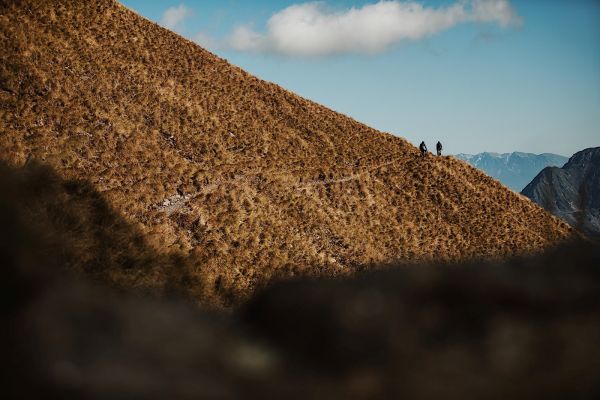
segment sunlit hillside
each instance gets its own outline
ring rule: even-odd
[[[319,276],[345,276],[374,263],[393,261],[416,262],[431,260],[456,261],[481,257],[499,257],[542,249],[569,236],[571,228],[536,205],[463,162],[450,157],[419,157],[417,150],[404,139],[375,130],[249,74],[179,36],[156,25],[111,0],[27,0],[0,4],[0,159],[13,167],[22,167],[28,160],[51,165],[62,179],[88,181],[157,254],[173,254],[186,258],[185,271],[196,284],[188,289],[195,298],[219,304],[233,304],[274,278],[302,275]],[[123,273],[138,278],[143,269],[134,265]]]

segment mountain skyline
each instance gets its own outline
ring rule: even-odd
[[[475,167],[480,169],[490,176],[498,180],[515,191],[519,192],[544,168],[550,166],[556,166],[560,167],[568,161],[568,157],[550,153],[537,154],[521,152],[502,153],[486,152],[473,155],[460,153],[456,157],[471,164]]]
[[[458,1],[454,0],[400,1],[331,0],[317,3],[288,0],[244,2],[239,1],[193,0],[155,1],[125,0],[124,4],[150,19],[198,43],[262,79],[273,82],[375,128],[407,139],[415,145],[424,139],[430,146],[441,139],[447,154],[466,153],[473,154],[491,150],[503,154],[518,149],[526,152],[570,155],[581,149],[598,145],[600,112],[600,2],[583,0],[572,2],[513,0]],[[351,18],[354,29],[345,29]],[[382,23],[371,23],[371,16]]]

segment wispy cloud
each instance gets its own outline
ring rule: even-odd
[[[212,37],[208,35],[201,32],[199,32],[192,37],[192,40],[199,45],[209,50],[213,50],[218,49],[220,48],[219,43]]]
[[[414,1],[382,0],[376,3],[339,11],[329,9],[321,2],[312,2],[294,5],[272,15],[268,21],[265,32],[258,32],[247,26],[237,26],[225,42],[228,46],[239,51],[267,53],[289,56],[325,56],[343,54],[373,54],[382,52],[399,42],[407,40],[415,41],[438,33],[460,24],[472,22],[496,24],[503,27],[520,24],[522,20],[511,5],[509,0],[459,0],[455,3],[446,7],[438,8],[427,7]]]
[[[193,11],[189,8],[182,4],[178,5],[180,6],[172,7],[168,8],[163,14],[159,22],[162,26],[168,29],[176,31],[180,29],[183,22],[184,21],[193,15]]]

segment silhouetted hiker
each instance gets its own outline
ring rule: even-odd
[[[438,141],[436,147],[437,152],[437,156],[441,156],[442,150],[442,145],[440,141]]]
[[[421,156],[424,157],[426,154],[428,150],[427,151],[427,147],[424,141],[422,141],[419,147],[419,148],[421,152]]]

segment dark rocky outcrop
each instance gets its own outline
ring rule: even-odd
[[[254,398],[302,398],[523,399],[599,398],[600,394],[600,250],[588,244],[574,244],[535,258],[520,258],[501,264],[477,264],[457,266],[409,266],[344,280],[292,282],[271,287],[240,310],[230,314],[208,314],[176,300],[160,300],[116,293],[112,290],[50,274],[43,279],[13,269],[10,285],[4,279],[0,284],[4,293],[18,292],[3,306],[1,341],[5,369],[2,385],[6,398],[133,398],[137,399]]]
[[[526,186],[522,193],[550,212],[561,218],[587,235],[596,238],[600,237],[600,146],[581,151],[572,156],[565,166],[561,168],[551,167],[545,168],[530,184]]]

